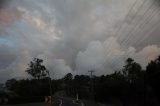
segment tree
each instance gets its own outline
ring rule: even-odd
[[[140,98],[144,98],[145,94],[145,71],[143,71],[141,66],[140,64],[135,62],[132,58],[128,58],[126,61],[126,64],[122,70],[124,76],[127,82],[128,83],[126,88],[128,93],[126,94],[128,95],[124,96],[124,105],[126,106],[126,102],[128,102],[132,100],[134,100],[138,102],[140,100],[142,99]]]
[[[72,91],[71,87],[72,89],[72,83],[73,75],[70,73],[69,73],[65,75],[63,79],[64,80],[65,88],[67,95],[70,95]]]
[[[89,90],[90,86],[89,85],[90,77],[86,75],[75,75],[74,80],[73,78],[73,83],[74,93],[75,95],[78,94],[80,98],[85,98],[89,97],[89,93],[90,91]]]
[[[42,59],[34,58],[33,61],[32,61],[27,65],[29,66],[26,71],[26,72],[34,78],[37,79],[41,79],[45,78],[48,74],[48,71],[44,65],[42,65],[43,61]]]
[[[12,89],[12,88],[17,81],[16,79],[11,79],[7,80],[5,84],[8,89]]]
[[[139,79],[141,75],[142,71],[142,68],[140,64],[135,62],[134,61],[132,58],[128,58],[126,61],[126,65],[124,66],[123,73],[125,77],[126,77],[129,82],[134,82],[134,81]]]
[[[73,75],[70,73],[69,73],[64,76],[64,80],[67,84],[69,82],[73,79]]]
[[[147,77],[149,84],[152,88],[156,94],[158,96],[159,96],[160,99],[160,88],[159,84],[160,78],[160,55],[158,58],[153,61],[151,61],[148,65],[146,69]]]

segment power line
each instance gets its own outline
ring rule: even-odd
[[[122,42],[122,46],[124,43],[124,45],[128,43],[127,40],[128,42],[131,38],[132,37],[134,36],[131,36],[134,31],[134,30],[139,29],[137,30],[142,30],[142,26],[143,27],[150,22],[150,21],[154,15],[154,12],[156,8],[152,9],[154,11],[151,11],[151,15],[148,17],[146,17],[145,16],[151,8],[156,1],[153,1],[152,3],[146,11],[144,13],[142,18],[141,16],[139,20],[138,22],[137,20],[138,24],[137,22],[136,26],[134,26],[132,30],[130,30],[127,37],[129,38],[125,40]],[[140,20],[144,17],[145,17],[145,19],[144,21],[141,21]],[[139,24],[139,21],[142,23]]]
[[[145,15],[150,8],[151,8],[154,3],[154,1],[151,6],[150,4],[150,6],[144,14],[144,17]],[[147,22],[145,24],[149,22],[149,20],[153,19],[152,18],[152,14],[151,16]],[[140,25],[142,28],[143,23]],[[147,17],[147,19],[148,19],[148,18]],[[114,63],[114,62],[113,61],[113,63]]]
[[[148,29],[146,32],[146,35],[142,38],[144,39],[139,39],[138,45],[139,44],[143,41],[146,39],[145,38],[149,37],[150,34],[153,33],[154,30],[158,27],[160,23],[158,22],[159,21],[160,21],[160,19],[158,19],[157,23],[156,21],[151,27],[152,28],[148,28]],[[160,12],[158,11],[159,12],[158,15],[160,15]],[[153,19],[153,16],[157,16],[155,15],[152,16]],[[149,32],[147,32],[147,31],[151,31]]]
[[[123,27],[122,26],[125,22],[134,8],[136,5],[138,1],[139,0],[136,0],[133,4],[129,10],[127,14],[123,20],[120,26],[117,30],[115,34],[113,35],[119,37],[121,35],[119,34],[118,36],[118,34],[122,29]],[[140,8],[142,8],[144,4],[146,1],[147,0],[144,0],[138,10],[137,9],[135,16],[134,14],[134,18]],[[108,50],[105,52],[109,51],[110,51],[110,50],[112,47],[111,43],[110,42]],[[110,52],[107,54],[107,58],[108,56],[110,53]],[[103,66],[105,63],[104,61],[104,63]],[[133,21],[133,18],[132,19]]]
[[[115,34],[112,36],[114,36],[118,35],[118,31],[119,33],[121,31],[123,27],[122,26],[125,22],[125,21],[129,16],[133,9],[136,5],[138,1],[139,0],[136,0],[129,10],[127,14],[123,20],[120,26],[117,30]],[[110,42],[109,46],[112,46]],[[107,48],[109,49],[111,48]],[[145,1],[146,0],[144,0],[144,1]],[[109,51],[110,50],[108,50],[108,51]]]
[[[132,18],[132,22],[136,16],[137,15],[139,11],[138,10],[139,10],[143,7],[146,2],[146,0],[144,0],[138,9]],[[137,1],[135,1],[135,2],[131,8],[126,16],[123,21],[124,24],[125,22],[125,21],[130,14],[135,5],[136,5]],[[112,44],[109,49],[108,47],[108,50],[109,52],[106,57],[108,57],[109,53],[110,54],[112,48]],[[119,31],[118,30],[116,34],[118,34]],[[117,35],[117,37],[121,36],[119,35],[121,34]],[[104,62],[103,66],[105,64]],[[123,24],[122,23],[122,25],[123,25]],[[110,44],[111,44],[111,43],[110,42]]]
[[[133,21],[137,14],[138,14],[139,10],[141,10],[142,7],[143,9],[143,7],[146,2],[146,0],[143,0],[142,4],[141,4],[132,18],[131,23]],[[135,5],[136,4],[134,4],[130,11],[128,13],[126,17],[124,18],[123,23],[121,26],[122,29],[123,27],[122,26],[125,22],[127,18],[130,14],[132,10]],[[110,47],[109,49],[108,47],[108,51],[110,51],[111,47],[112,49],[113,43]],[[122,34],[118,34],[118,32],[116,34],[118,39],[118,37]],[[137,3],[137,1],[134,2]],[[111,52],[107,53],[110,54],[110,53]]]
[[[152,17],[151,15],[150,20],[152,19],[154,15],[152,13]],[[146,34],[150,35],[150,31],[149,33]],[[154,29],[155,28],[157,28],[155,27],[153,28],[153,27],[150,28],[152,28]],[[148,19],[147,24],[149,21]],[[143,24],[142,22],[141,27]],[[126,55],[129,56],[129,55],[130,54]],[[137,43],[136,41],[135,43]],[[153,13],[154,13],[154,12],[153,11]],[[146,23],[145,22],[145,24],[146,24]],[[143,27],[144,27],[144,26],[143,25]],[[140,28],[139,27],[139,29],[140,29]],[[141,29],[141,31],[142,31],[142,30]],[[153,32],[153,31],[152,30],[152,32]],[[146,37],[146,36],[145,35],[145,37]],[[127,58],[128,58],[128,57],[127,56]],[[116,63],[117,63],[117,62],[116,61]]]
[[[155,29],[156,28],[158,27],[154,27],[150,30],[152,31],[147,34],[150,35]],[[154,26],[159,26],[160,24],[159,23],[156,25]],[[129,56],[129,54],[126,55]],[[117,63],[116,61],[115,65]],[[126,58],[128,58],[127,56]],[[144,40],[144,39],[143,38],[143,40]],[[141,40],[141,42],[142,42],[142,41]],[[140,43],[140,42],[139,41],[139,43]],[[146,58],[147,58],[147,57],[146,56]],[[113,63],[114,63],[114,62],[113,61]],[[114,65],[114,67],[115,67],[115,66]]]
[[[122,29],[122,25],[126,22],[125,21],[129,16],[133,9],[136,5],[138,1],[139,0],[136,0],[129,10],[127,14],[123,20],[121,25],[120,26],[117,30],[115,34],[114,35],[114,36],[118,34],[118,32]]]
[[[147,36],[144,37],[143,38],[142,40],[139,41],[138,43],[140,44],[147,37],[157,28],[157,26],[159,26],[159,23],[157,22],[155,24],[153,24],[153,26],[151,26],[151,28],[148,29],[147,31],[145,31],[146,32]],[[143,28],[145,26],[145,24],[147,24],[149,22],[149,20],[151,20],[153,18],[153,16],[156,16],[156,15],[152,14],[152,16],[150,17],[150,19],[148,20],[147,23],[143,24]],[[150,32],[147,32],[147,31],[150,31]],[[149,29],[151,29],[151,31]],[[137,43],[137,42],[134,42]],[[159,20],[160,21],[160,19]],[[158,11],[159,12],[159,11]],[[153,13],[154,13],[154,12]],[[159,13],[160,14],[160,13]],[[156,25],[155,25],[156,24]],[[141,30],[142,31],[142,30]],[[128,56],[129,56],[129,55]],[[147,58],[147,57],[146,58]]]

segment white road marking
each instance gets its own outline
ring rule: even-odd
[[[62,100],[60,100],[60,102],[59,106],[62,106]]]
[[[81,106],[85,106],[83,102],[81,100],[80,103],[76,103],[76,100],[73,100],[73,104],[77,104]]]

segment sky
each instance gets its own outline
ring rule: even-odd
[[[28,66],[28,63],[34,59],[32,58],[40,58],[44,60],[44,64],[50,71],[52,78],[62,78],[66,73],[79,74],[89,74],[87,70],[95,70],[94,75],[111,74],[116,70],[120,70],[124,65],[125,60],[129,57],[133,58],[137,62],[141,64],[144,70],[146,65],[160,55],[160,26],[159,21],[160,11],[159,13],[160,3],[156,0],[1,0],[0,3],[0,81],[2,82],[12,78],[28,78],[30,77],[25,71]]]

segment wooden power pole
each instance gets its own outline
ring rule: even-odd
[[[90,74],[90,88],[91,90],[90,95],[90,99],[93,100],[94,100],[94,86],[93,77],[93,73],[96,71],[91,70],[87,72],[91,73]]]

